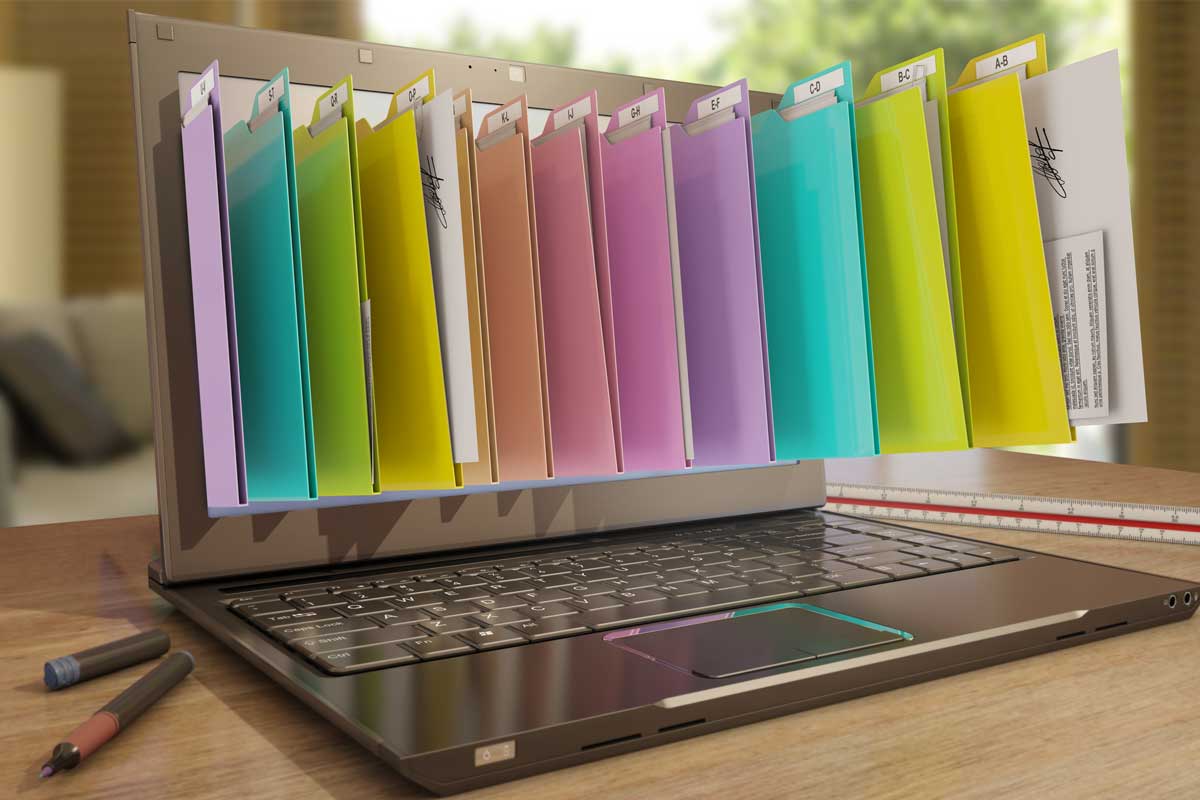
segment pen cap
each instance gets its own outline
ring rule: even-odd
[[[169,636],[159,628],[46,662],[44,675],[46,684],[51,690],[62,688],[161,656],[168,651],[170,644]]]
[[[184,679],[194,669],[194,658],[186,651],[177,651],[162,661],[152,670],[103,707],[100,711],[113,714],[122,728],[131,723],[170,689]]]

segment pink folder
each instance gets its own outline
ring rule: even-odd
[[[218,62],[214,61],[186,92],[181,92],[182,142],[187,221],[203,455],[207,502],[209,508],[234,507],[246,504],[246,482],[237,358],[237,343],[225,175],[223,132],[221,127]]]
[[[544,134],[531,144],[541,287],[555,470],[557,476],[605,475],[617,472],[616,446],[595,259],[595,249],[589,203],[589,174],[586,156],[584,119],[568,120],[570,106],[561,117],[566,126],[555,129],[556,115],[550,115]],[[585,104],[594,109],[592,99],[584,97]]]
[[[672,271],[663,136],[666,124],[664,91],[659,89],[617,109],[600,143],[604,184],[622,435],[625,472],[676,470],[686,467],[683,417]]]

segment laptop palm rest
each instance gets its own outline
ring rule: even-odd
[[[790,604],[747,609],[720,615],[697,618],[686,622],[645,627],[609,638],[611,643],[661,663],[708,678],[722,678],[829,657],[911,639],[911,635],[879,625],[800,604]]]

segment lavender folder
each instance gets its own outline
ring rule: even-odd
[[[233,287],[218,79],[219,65],[214,61],[181,97],[183,159],[186,196],[186,208],[204,468],[208,507],[227,508],[246,504],[246,480],[239,391]]]
[[[681,281],[686,332],[688,374],[696,466],[765,464],[773,460],[764,317],[749,122],[749,90],[745,79],[699,98],[689,110],[683,125],[670,126]]]

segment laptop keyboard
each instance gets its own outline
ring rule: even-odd
[[[814,512],[723,523],[702,528],[607,537],[601,544],[577,546],[531,556],[481,560],[440,569],[426,568],[359,576],[344,582],[309,582],[232,601],[230,610],[330,674],[345,674],[607,630],[734,607],[812,595],[1018,560],[1023,554],[980,543]]]

